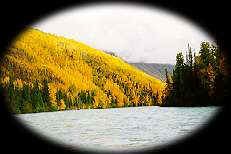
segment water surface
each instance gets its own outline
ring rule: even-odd
[[[139,150],[143,148],[148,148],[157,146],[176,141],[176,140],[191,134],[201,127],[208,125],[210,119],[215,116],[219,109],[218,107],[165,107],[149,106],[147,107],[138,107],[120,108],[100,109],[78,110],[73,110],[54,112],[49,112],[25,114],[16,115],[25,125],[30,127],[34,131],[56,142],[66,145],[70,145],[74,147],[91,150],[107,150],[111,151],[132,150]]]

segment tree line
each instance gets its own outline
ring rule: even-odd
[[[176,63],[174,67],[173,73],[171,75],[165,68],[166,76],[166,87],[164,91],[165,96],[161,105],[162,106],[203,106],[220,105],[224,102],[224,98],[228,95],[229,81],[228,71],[227,66],[227,62],[224,54],[219,47],[208,42],[202,42],[200,45],[200,49],[198,54],[192,51],[192,49],[189,45],[184,57],[182,52],[178,52],[176,56]]]

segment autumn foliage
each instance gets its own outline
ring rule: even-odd
[[[193,54],[190,46],[188,44],[188,51],[186,51],[186,59],[184,59],[183,53],[179,52],[176,56],[176,62],[172,76],[166,71],[166,89],[164,90],[165,98],[161,100],[164,102],[160,106],[219,106],[224,104],[225,100],[229,95],[230,81],[230,76],[228,72],[228,68],[227,61],[226,57],[219,47],[209,43],[210,42],[202,42],[198,54],[195,53]]]
[[[9,108],[12,112],[17,113],[52,111],[71,109],[96,108],[124,107],[150,105],[157,105],[161,103],[162,91],[166,84],[128,64],[118,57],[111,55],[99,50],[90,47],[82,43],[73,40],[43,32],[33,28],[28,28],[16,38],[6,53],[1,64],[1,86],[3,91],[6,96]]]

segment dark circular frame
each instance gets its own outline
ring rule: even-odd
[[[120,3],[146,6],[150,8],[154,7],[169,11],[190,20],[208,32],[211,36],[217,40],[218,44],[225,53],[227,58],[230,58],[230,49],[228,40],[226,36],[229,34],[228,13],[227,3],[223,2],[201,1],[176,1],[172,0],[140,1],[80,1],[70,0],[68,1],[62,0],[54,2],[40,1],[36,2],[30,1],[31,2],[22,1],[18,2],[12,1],[5,3],[2,7],[7,8],[6,12],[1,9],[1,18],[3,22],[1,30],[1,41],[0,43],[1,51],[6,51],[11,42],[19,33],[23,31],[26,26],[38,21],[50,15],[52,15],[60,11],[71,9],[73,7],[79,8],[92,5],[111,3]],[[228,126],[230,110],[229,96],[226,96],[223,106],[220,112],[210,120],[210,125],[199,129],[194,134],[189,137],[178,140],[174,143],[170,143],[169,145],[165,145],[152,149],[152,148],[142,151],[122,152],[125,153],[174,153],[172,152],[181,153],[199,153],[222,152],[229,150],[230,144],[227,139],[230,139],[230,126]],[[2,102],[0,108],[1,118],[1,132],[3,136],[1,139],[3,142],[2,146],[4,151],[8,153],[14,152],[23,153],[68,153],[111,153],[109,152],[85,151],[79,149],[79,150],[57,144],[37,135],[31,131],[21,123],[11,116],[6,107]],[[1,100],[5,101],[1,93]],[[3,56],[5,52],[1,52],[1,56]],[[230,66],[230,60],[229,62],[228,66]]]

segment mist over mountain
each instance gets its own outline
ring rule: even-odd
[[[163,81],[167,80],[166,79],[165,70],[165,67],[169,73],[172,73],[173,72],[174,66],[173,64],[163,63],[157,63],[141,62],[128,62],[123,58],[114,52],[113,51],[103,50],[104,52],[113,56],[119,57],[129,64],[133,65],[134,66],[140,70],[141,70],[146,73],[159,79]]]
[[[166,79],[165,72],[165,68],[167,68],[167,71],[170,73],[174,72],[173,71],[174,65],[170,64],[154,63],[142,63],[139,62],[135,63],[128,63],[143,71],[148,74],[153,76],[163,81],[167,80]]]

